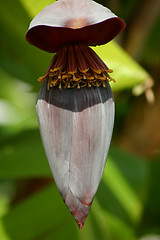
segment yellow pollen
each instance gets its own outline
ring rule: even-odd
[[[116,82],[112,77],[110,77],[108,73],[112,73],[113,71],[107,67],[103,61],[99,57],[92,49],[85,45],[70,45],[59,50],[55,55],[52,60],[50,68],[44,76],[38,78],[38,81],[41,82],[47,81],[47,90],[49,91],[50,88],[55,87],[60,89],[73,88],[75,87],[79,89],[83,87],[99,87],[101,86],[105,88],[107,87],[106,81],[111,81]]]

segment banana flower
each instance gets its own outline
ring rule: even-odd
[[[59,0],[54,3],[44,8],[31,22],[26,37],[27,41],[39,48],[50,53],[55,53],[48,69],[44,75],[37,80],[42,83],[36,107],[41,135],[46,154],[57,186],[64,201],[81,229],[88,214],[102,176],[106,161],[112,135],[114,120],[114,102],[112,92],[109,83],[112,79],[109,74],[112,72],[94,51],[88,46],[94,46],[104,44],[110,41],[125,28],[125,24],[123,20],[118,17],[107,8],[91,0]]]

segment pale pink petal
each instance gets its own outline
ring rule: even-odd
[[[81,229],[90,209],[94,197],[100,182],[104,168],[111,140],[114,120],[114,104],[112,92],[107,81],[107,88],[100,87],[98,88],[88,88],[59,90],[55,88],[51,88],[49,92],[46,89],[46,82],[44,82],[41,89],[37,103],[37,111],[42,139],[50,166],[57,186],[65,202]]]

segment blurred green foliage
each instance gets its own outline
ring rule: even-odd
[[[111,240],[135,240],[144,235],[150,232],[154,229],[156,234],[160,234],[160,212],[159,208],[160,194],[157,188],[157,184],[160,179],[158,170],[160,167],[158,162],[153,161],[149,163],[140,157],[130,154],[119,149],[117,145],[111,146],[109,155],[102,181],[99,188],[90,213],[86,221],[83,231],[79,232],[77,226],[65,205],[61,199],[55,184],[51,184],[19,201],[14,206],[13,201],[16,195],[17,187],[17,183],[23,179],[50,178],[51,174],[41,141],[35,111],[35,105],[38,90],[40,86],[36,79],[44,73],[50,61],[52,56],[28,44],[25,40],[25,34],[32,18],[44,7],[54,1],[47,0],[46,1],[40,0],[6,0],[0,2],[0,28],[1,32],[0,45],[0,134],[0,240],[25,240],[42,239],[47,240],[56,239],[60,240],[75,239],[90,239],[94,240],[98,239]],[[116,79],[117,83],[112,85],[113,91],[118,91],[127,89],[131,90],[133,87],[145,82],[150,75],[139,65],[120,47],[114,41],[106,45],[93,48],[114,72],[111,76]],[[124,11],[126,20],[132,8],[138,1],[125,1],[126,3],[124,10],[120,9],[121,17]],[[150,42],[156,38],[150,37]],[[152,198],[156,191],[156,198]],[[125,102],[123,106],[125,109]]]

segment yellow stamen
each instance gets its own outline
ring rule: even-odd
[[[99,87],[101,86],[106,88],[107,86],[106,81],[111,81],[116,82],[113,78],[109,76],[109,73],[112,73],[113,71],[107,67],[103,61],[99,57],[92,49],[85,45],[71,45],[67,47],[66,46],[57,52],[53,59],[49,69],[46,74],[38,79],[39,82],[47,81],[47,88],[48,90],[53,87],[56,87],[60,89],[72,88],[77,87],[75,88],[90,87]]]

